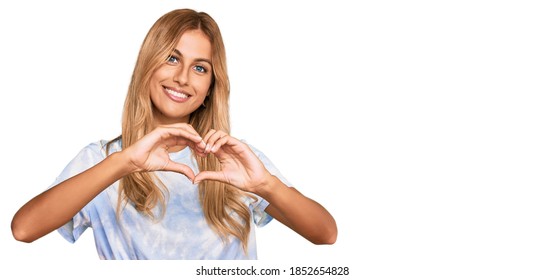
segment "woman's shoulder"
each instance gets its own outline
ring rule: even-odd
[[[289,186],[292,186],[290,182],[284,177],[276,166],[268,156],[262,151],[251,144],[247,141],[243,139],[240,139],[240,141],[246,144],[260,160],[268,171],[273,175],[277,177],[285,184]]]
[[[267,163],[270,161],[266,155],[261,149],[256,147],[255,145],[250,143],[245,139],[241,138],[240,141],[248,146],[252,151],[263,163]]]
[[[116,141],[103,140],[99,140],[90,143],[84,146],[71,160],[65,167],[59,176],[57,177],[55,185],[60,182],[64,180],[82,172],[95,165],[101,161],[109,154],[117,150],[119,145]]]
[[[110,154],[121,150],[121,142],[120,138],[116,138],[112,140],[107,140],[103,139],[92,142],[83,147],[80,153],[92,154],[101,157],[105,157]]]
[[[263,156],[264,156],[264,153],[253,145],[254,144],[249,143],[246,139],[240,138],[240,142],[241,142],[247,145],[258,157]]]

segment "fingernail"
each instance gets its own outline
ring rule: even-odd
[[[215,153],[217,151],[218,147],[216,145],[212,147],[211,152]]]

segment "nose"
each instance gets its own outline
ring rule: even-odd
[[[174,81],[180,84],[180,85],[184,85],[188,84],[189,78],[189,67],[181,66],[180,66],[174,74],[174,78],[173,76]]]

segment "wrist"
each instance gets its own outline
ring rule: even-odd
[[[107,158],[111,163],[112,165],[113,166],[120,177],[123,177],[136,171],[137,171],[137,168],[131,162],[128,156],[125,152],[121,151],[113,153]]]
[[[267,172],[267,176],[254,188],[256,190],[253,192],[263,198],[268,200],[269,197],[273,195],[282,184],[280,180],[275,176]]]

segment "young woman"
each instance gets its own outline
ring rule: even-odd
[[[125,101],[121,136],[110,141],[98,141],[87,146],[70,162],[50,188],[27,203],[14,215],[11,232],[18,241],[31,242],[57,229],[69,242],[75,242],[87,227],[92,227],[100,259],[256,259],[255,227],[266,225],[273,217],[315,244],[332,244],[336,241],[337,229],[334,219],[324,207],[303,195],[290,185],[263,153],[251,146],[229,135],[229,82],[226,67],[225,51],[220,31],[216,23],[208,14],[187,9],[179,9],[165,14],[153,25],[142,44]]]

